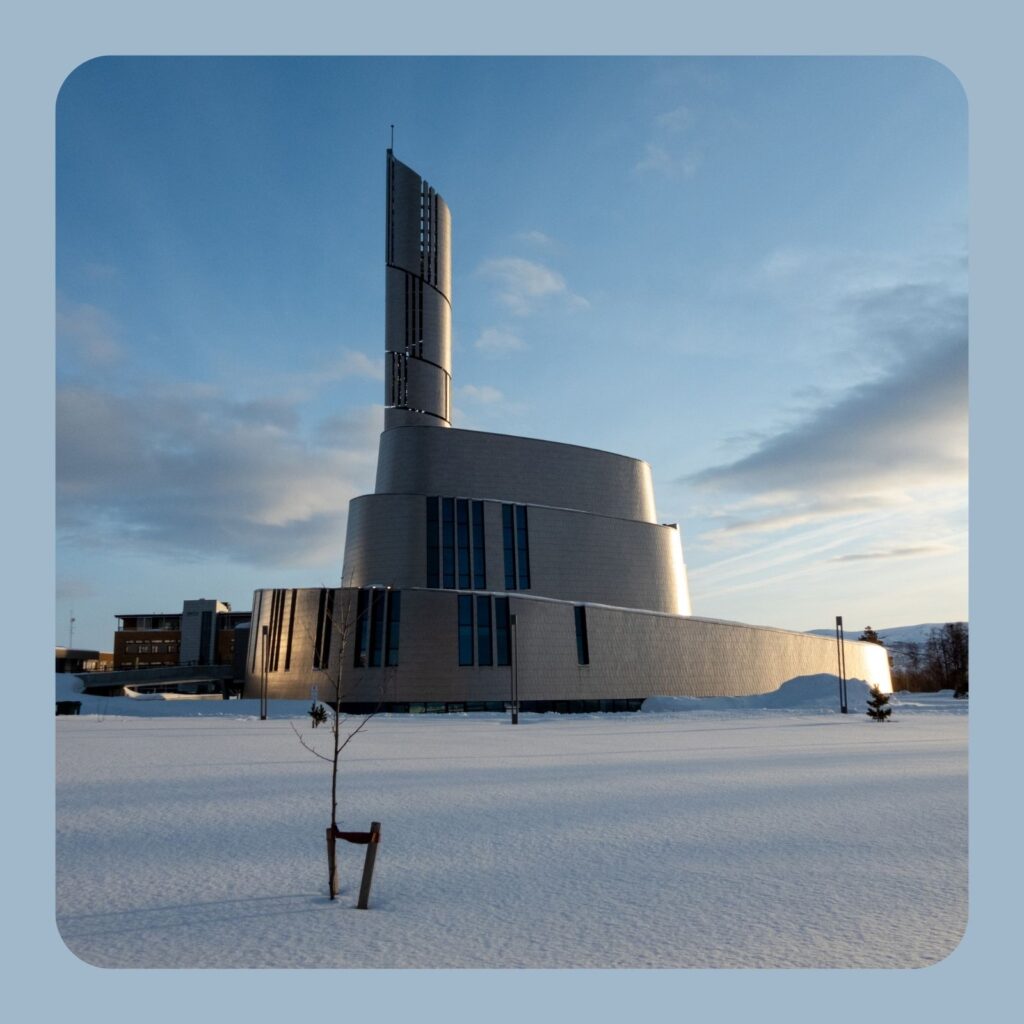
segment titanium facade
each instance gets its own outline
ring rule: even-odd
[[[836,641],[806,634],[693,617],[678,527],[657,522],[650,467],[640,460],[574,445],[451,428],[451,216],[440,194],[387,151],[385,431],[381,434],[375,491],[350,502],[341,588],[256,591],[246,663],[246,696],[258,695],[264,676],[271,697],[306,699],[314,684],[325,699],[340,672],[346,704],[435,710],[497,706],[509,698],[514,662],[520,702],[546,707],[635,706],[648,696],[749,695],[773,691],[788,680],[809,676],[836,677]],[[846,641],[846,674],[891,691],[887,653],[878,645]]]

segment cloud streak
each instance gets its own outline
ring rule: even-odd
[[[848,300],[868,343],[898,353],[876,378],[853,386],[830,404],[819,407],[795,425],[763,439],[752,452],[738,460],[708,468],[682,481],[703,491],[737,495],[740,500],[725,511],[726,523],[709,538],[713,540],[742,533],[779,531],[818,520],[858,514],[912,501],[924,493],[964,488],[967,470],[967,334],[965,297],[936,286],[914,285],[872,290]]]

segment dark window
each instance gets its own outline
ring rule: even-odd
[[[470,589],[471,583],[470,550],[469,521],[469,502],[465,499],[457,499],[457,514],[458,574],[458,588],[463,589]]]
[[[326,614],[326,604],[328,592],[326,588],[322,588],[319,595],[317,620],[314,644],[313,663],[313,668],[325,668],[322,650],[325,630]]]
[[[443,588],[455,588],[455,539],[454,508],[455,502],[453,498],[442,498],[442,546]]]
[[[502,508],[505,590],[516,590],[515,544],[514,506],[508,504],[503,504]]]
[[[332,638],[334,623],[334,611],[335,591],[328,588],[326,605],[325,624],[321,654],[322,662],[322,667],[326,669],[329,665]]]
[[[575,623],[578,663],[582,665],[589,665],[589,651],[587,629],[586,610],[584,606],[575,606]]]
[[[291,589],[291,603],[286,641],[285,662],[284,671],[290,671],[291,652],[297,599],[297,589]]]
[[[487,596],[477,596],[477,663],[482,666],[488,666],[493,665],[491,621],[491,598]]]
[[[426,540],[427,562],[427,586],[431,588],[438,588],[440,584],[439,561],[439,530],[438,507],[439,498],[435,496],[426,498]]]
[[[370,658],[369,663],[371,667],[381,667],[383,660],[384,636],[384,608],[387,591],[379,589],[371,590]]]
[[[386,666],[398,666],[400,621],[400,591],[389,592],[387,624],[387,641]]]
[[[357,595],[357,607],[355,629],[355,639],[353,663],[354,667],[366,667],[369,663],[370,635],[370,622],[369,591],[360,588]]]
[[[510,648],[509,598],[505,597],[496,597],[495,602],[495,612],[494,621],[497,662],[498,666],[507,666],[511,664]]]
[[[518,567],[518,589],[530,589],[530,584],[529,546],[528,535],[527,508],[523,506],[516,506],[517,557]]]
[[[472,596],[467,594],[458,596],[458,622],[459,666],[470,666],[474,664],[473,651],[473,619]]]
[[[479,590],[486,589],[485,551],[483,505],[483,501],[473,501],[472,506],[472,532],[473,554],[473,588]]]

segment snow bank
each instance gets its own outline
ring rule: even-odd
[[[835,675],[819,674],[794,678],[785,683],[777,690],[762,694],[742,697],[653,697],[643,701],[642,712],[706,711],[725,711],[751,709],[839,711],[838,679]],[[850,710],[864,710],[869,694],[869,685],[860,679],[849,679],[847,683],[847,702]]]

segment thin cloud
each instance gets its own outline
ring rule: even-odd
[[[879,551],[851,553],[833,557],[829,561],[836,562],[848,562],[868,560],[884,560],[948,554],[955,550],[948,545],[931,544],[914,546],[900,547]]]
[[[117,338],[117,327],[112,317],[99,307],[88,304],[71,304],[61,303],[56,312],[56,336],[58,349],[62,359],[69,359],[87,369],[108,367],[123,358],[123,349]]]
[[[480,336],[474,343],[474,347],[480,351],[490,354],[505,354],[510,352],[521,351],[527,348],[525,343],[519,336],[512,332],[501,328],[487,327],[482,331]]]
[[[696,120],[693,111],[684,105],[654,117],[650,138],[645,145],[643,156],[633,165],[636,173],[654,173],[671,178],[693,178],[702,162],[702,152],[689,135]]]
[[[477,404],[492,405],[504,402],[505,395],[498,389],[488,385],[475,385],[469,384],[458,387],[458,394],[462,397]]]
[[[573,306],[589,306],[585,299],[571,292],[563,276],[556,271],[539,262],[516,257],[507,257],[484,261],[477,272],[493,282],[497,290],[498,300],[516,315],[524,316],[532,313],[553,300],[563,301]]]

